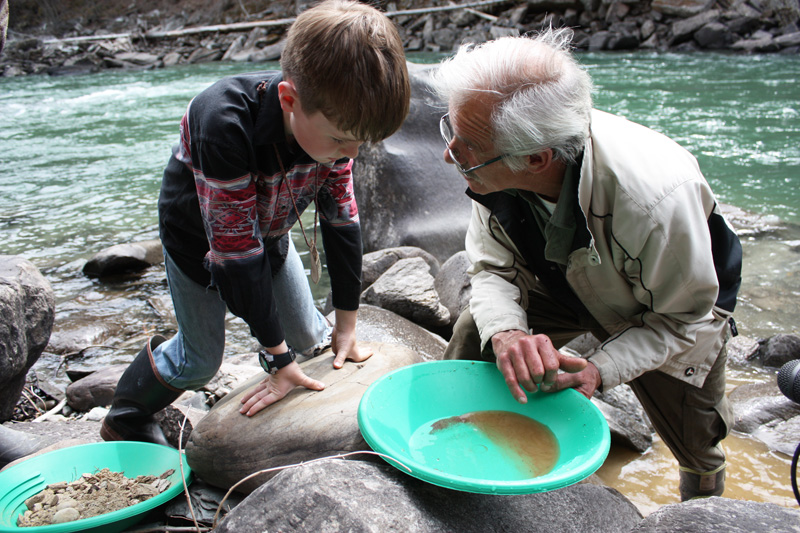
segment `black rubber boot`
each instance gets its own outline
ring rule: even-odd
[[[680,467],[680,481],[679,488],[681,496],[681,501],[686,501],[699,498],[707,498],[713,496],[722,496],[724,491],[725,479],[725,464],[720,467],[710,472],[699,472],[686,468]]]
[[[99,435],[106,441],[136,441],[149,442],[169,446],[162,430],[153,415],[176,400],[185,391],[171,387],[162,381],[155,368],[152,351],[167,339],[160,336],[154,336],[149,339],[147,344],[136,357],[122,375],[117,385],[111,408],[104,420]]]

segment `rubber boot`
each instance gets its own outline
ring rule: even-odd
[[[166,340],[163,336],[154,336],[149,339],[146,345],[127,368],[118,382],[110,411],[105,418],[99,435],[106,441],[136,441],[149,442],[169,446],[163,431],[153,416],[157,412],[169,405],[185,391],[171,387],[162,381],[155,368],[152,352],[155,348]]]
[[[680,482],[679,486],[681,498],[681,502],[697,498],[705,498],[713,496],[722,496],[724,491],[725,477],[725,463],[715,470],[708,472],[699,472],[691,469],[680,467]]]

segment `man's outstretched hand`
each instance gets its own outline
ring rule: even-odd
[[[496,357],[498,368],[502,373],[510,392],[519,403],[527,403],[525,391],[532,392],[540,389],[549,393],[566,388],[574,388],[589,398],[601,383],[599,372],[595,366],[580,358],[568,356],[558,351],[546,335],[532,335],[520,330],[510,330],[497,333],[492,338],[492,347]],[[565,373],[559,374],[562,369]]]

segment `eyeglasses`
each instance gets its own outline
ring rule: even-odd
[[[449,112],[441,117],[440,122],[440,132],[447,146],[448,152],[455,165],[460,172],[465,175],[498,161],[502,159],[505,155],[500,155],[485,162],[467,169],[463,167],[450,147],[455,136],[449,116]]]

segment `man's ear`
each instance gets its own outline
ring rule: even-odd
[[[281,107],[284,112],[292,113],[299,104],[299,98],[294,84],[291,81],[285,80],[278,83],[279,100]]]
[[[530,170],[536,173],[541,173],[548,169],[553,164],[554,158],[552,149],[547,148],[537,153],[528,156],[528,164]]]

